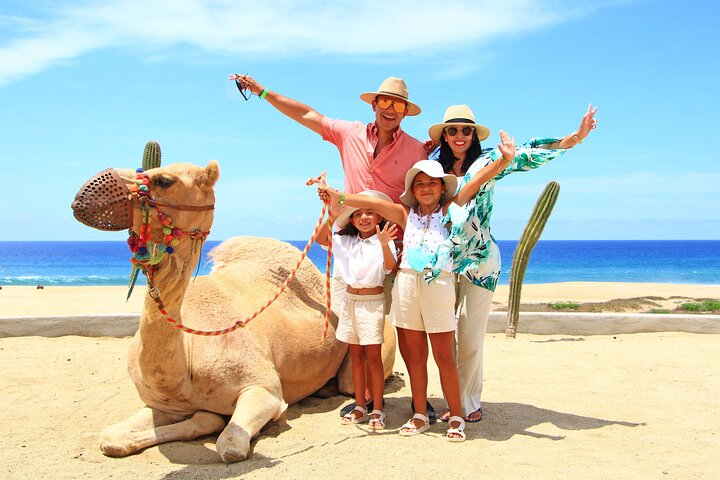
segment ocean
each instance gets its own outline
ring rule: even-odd
[[[525,283],[543,283],[581,281],[704,284],[720,284],[720,240],[673,241],[546,241],[540,240],[533,250],[525,277]],[[124,241],[68,242],[37,241],[33,242],[0,242],[0,285],[47,285],[80,286],[127,285],[131,271],[129,249]],[[500,284],[507,284],[516,241],[499,241],[503,264]],[[316,244],[309,249],[308,258],[324,273],[327,253]],[[199,275],[207,274],[211,267],[205,255],[220,241],[207,241],[200,263]],[[301,251],[306,241],[289,241]]]

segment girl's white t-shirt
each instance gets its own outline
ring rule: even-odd
[[[333,245],[334,267],[346,284],[354,288],[372,288],[383,285],[384,277],[391,271],[384,268],[384,258],[381,244],[376,235],[363,239],[354,235],[341,235],[333,234]],[[388,244],[394,258],[397,259],[397,254],[393,241]]]

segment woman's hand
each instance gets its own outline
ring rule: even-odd
[[[578,136],[578,143],[583,141],[589,134],[591,130],[596,128],[597,124],[597,120],[593,117],[597,111],[597,106],[593,108],[592,104],[589,104],[587,111],[583,117],[582,117],[580,126],[574,135]]]
[[[498,144],[498,148],[502,154],[504,160],[509,163],[514,159],[516,147],[515,146],[515,137],[511,138],[506,132],[500,130],[499,134],[501,139],[501,144]]]
[[[397,238],[397,225],[386,222],[383,228],[381,230],[379,225],[376,225],[376,231],[378,239],[382,245],[386,245],[393,241]]]
[[[255,80],[251,76],[247,75],[234,74],[230,74],[228,79],[236,82],[240,84],[243,89],[249,89],[252,93],[256,95],[260,95],[265,89]]]
[[[427,139],[423,144],[423,146],[427,155],[431,154],[438,146],[440,142],[436,142],[431,139]]]

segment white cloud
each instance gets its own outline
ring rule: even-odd
[[[92,51],[112,47],[137,48],[149,57],[177,45],[189,45],[202,52],[226,54],[293,56],[334,54],[360,56],[419,54],[462,42],[485,43],[499,36],[515,35],[562,22],[595,9],[569,0],[524,0],[512,2],[499,2],[488,0],[397,0],[390,2],[375,0],[360,2],[349,0],[332,1],[274,0],[259,2],[216,0],[127,0],[65,4],[39,18],[3,17],[4,21],[13,21],[15,36],[0,47],[0,86],[40,72],[54,65]]]

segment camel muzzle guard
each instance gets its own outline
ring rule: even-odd
[[[128,187],[115,169],[109,168],[94,176],[83,185],[76,195],[71,207],[75,218],[82,223],[93,228],[106,231],[118,231],[130,228],[132,224],[132,208],[133,196]]]

